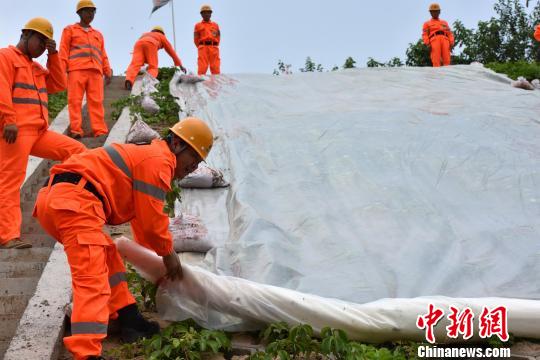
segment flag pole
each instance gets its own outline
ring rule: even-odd
[[[176,52],[176,39],[175,26],[174,9],[174,0],[171,0],[172,17],[173,31],[174,48]]]

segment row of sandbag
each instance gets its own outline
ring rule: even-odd
[[[198,216],[186,214],[180,214],[170,220],[169,229],[172,235],[176,252],[197,252],[204,253],[214,247],[214,243],[210,237],[207,229]],[[182,188],[194,188],[201,189],[220,188],[229,186],[221,171],[210,167],[205,164],[200,164],[196,170],[176,183]],[[126,142],[139,145],[144,144],[149,144],[152,140],[161,138],[159,133],[153,129],[146,123],[142,119],[141,114],[133,114],[135,119],[126,138]],[[141,105],[144,110],[152,114],[156,113],[160,110],[159,106],[150,95],[158,91],[156,87],[160,82],[149,74],[145,73],[142,80],[142,96]],[[204,80],[203,78],[190,74],[188,75],[180,75],[177,81],[187,84],[194,84]]]
[[[160,110],[160,106],[156,102],[151,95],[158,92],[157,86],[159,83],[159,81],[147,72],[145,70],[142,78],[141,103],[141,107],[148,113],[153,115],[158,113]],[[198,82],[204,81],[204,77],[191,74],[180,74],[177,81],[186,84],[194,84]]]
[[[518,88],[526,90],[533,90],[537,89],[540,90],[540,81],[539,79],[535,79],[530,82],[525,78],[523,77],[518,77],[517,81],[512,81],[511,85],[516,88]]]

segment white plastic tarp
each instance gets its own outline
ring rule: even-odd
[[[257,75],[218,76],[186,89],[173,86],[172,93],[177,96],[188,93],[192,104],[198,104],[195,114],[207,119],[219,139],[209,159],[211,165],[225,171],[232,187],[228,190],[185,192],[184,204],[192,214],[200,215],[211,233],[220,234],[222,244],[207,256],[208,265],[217,273],[361,305],[386,298],[412,298],[424,296],[443,296],[453,298],[477,298],[497,297],[540,300],[540,121],[540,92],[512,88],[508,79],[478,66],[457,66],[436,69],[429,68],[369,69],[283,76]],[[227,327],[225,323],[215,323],[215,327]]]

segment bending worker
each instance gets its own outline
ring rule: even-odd
[[[203,20],[195,25],[194,32],[194,43],[198,50],[198,75],[205,75],[209,67],[212,74],[220,74],[220,57],[219,53],[220,35],[220,29],[217,23],[210,20],[212,15],[212,8],[208,5],[203,5],[200,10],[200,13]]]
[[[82,128],[82,100],[86,92],[87,105],[93,136],[97,137],[108,133],[108,128],[105,122],[103,102],[104,94],[104,76],[107,85],[111,83],[112,72],[105,49],[103,35],[89,24],[94,20],[96,5],[90,0],[80,0],[77,5],[76,11],[80,18],[80,22],[66,27],[63,31],[60,48],[60,56],[68,74],[68,102],[71,137],[80,138],[84,135]]]
[[[120,224],[130,221],[136,241],[144,246],[153,250],[162,257],[170,279],[182,279],[182,269],[179,259],[173,248],[172,237],[168,229],[169,219],[164,212],[164,201],[166,193],[171,191],[171,180],[182,178],[196,169],[199,163],[205,160],[213,144],[212,130],[201,120],[196,118],[185,118],[172,127],[166,140],[154,140],[150,145],[117,144],[95,149],[73,156],[64,163],[53,167],[48,185],[39,191],[34,213],[45,230],[63,245],[71,269],[73,292],[73,310],[71,320],[71,336],[64,338],[64,344],[76,359],[99,358],[101,351],[101,341],[106,337],[108,320],[117,316],[121,327],[121,337],[126,342],[132,342],[142,337],[150,337],[159,331],[159,326],[144,319],[137,309],[136,302],[128,289],[123,262],[112,240],[102,229],[104,224]]]
[[[423,28],[423,34],[422,36],[424,44],[430,48],[431,54],[431,59],[433,67],[441,67],[441,59],[444,66],[450,65],[451,61],[451,49],[454,45],[454,36],[447,22],[443,20],[439,19],[440,11],[440,6],[436,3],[432,3],[429,8],[432,18],[432,19],[424,23]]]
[[[158,50],[164,48],[173,60],[175,66],[178,66],[186,74],[186,70],[177,54],[166,37],[163,28],[160,26],[155,26],[151,31],[143,34],[135,44],[133,52],[133,56],[130,64],[126,72],[125,88],[130,90],[140,69],[145,63],[148,64],[147,72],[155,78],[158,76]]]
[[[0,49],[0,127],[2,131],[0,141],[0,203],[2,207],[0,214],[0,248],[30,248],[31,244],[20,240],[22,218],[20,206],[20,188],[25,178],[29,155],[55,160],[63,161],[73,154],[85,151],[84,145],[66,136],[48,130],[48,93],[54,93],[65,90],[66,80],[53,37],[53,28],[50,22],[43,18],[33,18],[23,28],[19,43],[15,46]],[[42,55],[47,49],[48,53],[47,69],[32,60]]]

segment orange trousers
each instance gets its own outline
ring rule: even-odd
[[[220,64],[219,47],[215,46],[207,45],[198,45],[198,75],[205,75],[209,67],[212,74],[220,74]]]
[[[133,54],[131,62],[126,72],[126,80],[128,80],[133,84],[138,74],[140,69],[145,63],[148,64],[147,72],[155,78],[157,78],[158,72],[158,49],[156,45],[146,41],[138,41],[135,45]]]
[[[442,60],[442,65],[446,66],[450,65],[451,61],[450,43],[446,36],[442,35],[436,35],[432,40],[430,44],[431,48],[431,59],[433,67],[441,67],[441,58]]]
[[[64,344],[77,360],[93,355],[100,355],[102,350],[101,341],[106,337],[109,317],[115,318],[117,310],[134,303],[135,300],[128,289],[123,261],[110,237],[103,232],[102,228],[105,222],[105,217],[101,201],[93,194],[84,188],[86,181],[83,177],[78,184],[60,183],[50,186],[51,180],[48,186],[40,190],[33,213],[47,232],[63,245],[71,271],[73,295],[73,309],[71,319],[71,336],[64,337]]]
[[[83,136],[82,123],[82,102],[84,94],[86,93],[87,105],[91,127],[95,136],[99,136],[108,133],[108,128],[105,122],[103,102],[104,96],[104,86],[103,75],[98,71],[94,69],[76,70],[68,73],[68,105],[70,120],[70,132]]]
[[[22,218],[20,206],[20,190],[25,178],[29,155],[47,159],[64,161],[73,154],[80,153],[86,150],[83,144],[68,137],[49,130],[37,130],[20,128],[15,144],[7,144],[4,139],[0,137],[0,205],[2,209],[0,213],[0,243],[5,243],[20,236]]]

